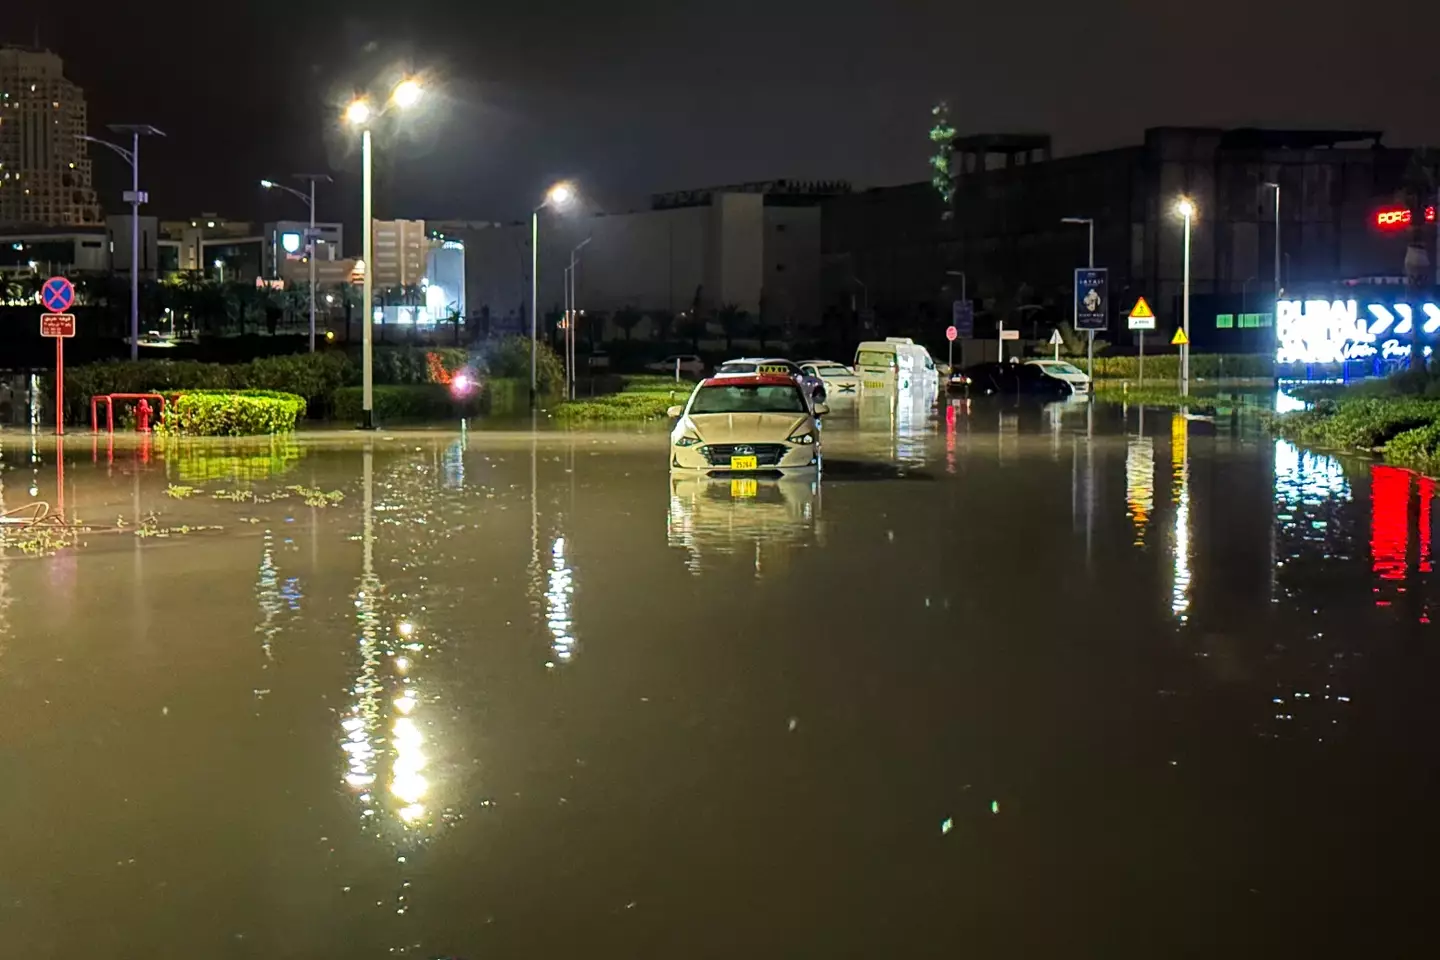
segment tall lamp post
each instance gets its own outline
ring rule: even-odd
[[[1282,261],[1281,246],[1280,197],[1280,184],[1276,181],[1262,183],[1263,187],[1274,190],[1274,290],[1276,302],[1282,296],[1281,276],[1281,265]]]
[[[104,146],[121,156],[132,168],[132,189],[123,195],[123,199],[131,204],[132,212],[131,235],[131,360],[138,360],[139,332],[139,250],[140,234],[138,216],[141,204],[148,201],[148,194],[140,192],[139,185],[138,149],[141,136],[166,136],[159,128],[146,124],[110,124],[107,129],[117,133],[131,133],[132,144],[129,149],[108,141],[86,135],[79,135],[79,139]]]
[[[1184,219],[1182,306],[1182,326],[1186,342],[1181,345],[1181,392],[1183,396],[1189,396],[1190,380],[1190,304],[1191,236],[1192,222],[1196,209],[1194,203],[1188,197],[1182,197],[1176,204],[1176,212]]]
[[[577,287],[578,252],[591,242],[594,237],[588,237],[572,248],[568,271],[569,295],[569,312],[566,331],[567,339],[567,364],[568,372],[567,395],[573,400],[576,375],[576,325],[578,320]]]
[[[309,348],[312,353],[316,348],[316,294],[317,278],[316,255],[316,183],[321,182],[332,182],[332,178],[323,174],[295,174],[295,178],[309,183],[309,195],[301,191],[270,180],[261,180],[260,184],[263,188],[281,190],[298,198],[307,206],[309,214],[309,229],[307,235],[307,255],[309,262]]]
[[[362,220],[363,242],[362,331],[362,429],[372,430],[376,427],[373,408],[373,283],[374,276],[372,187],[373,182],[371,126],[377,115],[369,100],[359,97],[351,102],[344,114],[348,123],[362,130]],[[423,88],[416,79],[404,79],[390,93],[388,104],[403,109],[414,106],[423,97]]]
[[[1088,255],[1087,266],[1093,269],[1095,265],[1094,242],[1094,219],[1082,217],[1065,217],[1060,220],[1063,224],[1084,225],[1088,228]],[[1093,351],[1094,329],[1087,329],[1087,375],[1093,380]]]
[[[532,331],[531,367],[529,396],[531,409],[536,408],[538,395],[537,384],[538,358],[538,216],[541,210],[548,206],[559,208],[566,206],[574,197],[574,189],[569,183],[561,182],[552,186],[546,193],[541,203],[532,210],[531,237],[532,260],[531,269],[531,321]]]

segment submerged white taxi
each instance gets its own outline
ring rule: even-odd
[[[691,471],[711,475],[756,474],[782,475],[815,470],[821,462],[820,418],[829,410],[823,403],[813,403],[792,376],[734,376],[706,379],[697,386],[684,407],[670,407],[669,414],[678,419],[671,436],[671,470],[677,472]]]

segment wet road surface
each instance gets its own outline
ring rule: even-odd
[[[415,433],[159,445],[66,440],[62,510],[90,530],[56,554],[0,559],[0,949],[5,957],[661,957],[1418,955],[1428,950],[1440,785],[1432,752],[1440,661],[1432,624],[1432,482],[1387,467],[1307,453],[1266,438],[1248,419],[1192,420],[1161,410],[976,404],[828,419],[824,479],[739,487],[667,476],[663,431]],[[53,440],[0,433],[0,513],[43,500],[60,511]]]

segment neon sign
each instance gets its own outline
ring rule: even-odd
[[[1407,303],[1367,303],[1363,312],[1356,300],[1281,300],[1276,303],[1277,363],[1330,364],[1379,356],[1386,361],[1408,358],[1417,323],[1423,334],[1433,337],[1440,329],[1440,305],[1430,302],[1414,305]],[[1423,352],[1428,357],[1432,349],[1426,346]]]
[[[1392,229],[1408,225],[1413,221],[1413,211],[1407,208],[1387,208],[1376,212],[1374,220],[1375,225],[1381,228]],[[1436,216],[1436,209],[1434,205],[1425,207],[1423,219],[1427,222],[1435,222]]]

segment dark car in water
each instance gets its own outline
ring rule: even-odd
[[[1052,398],[1069,398],[1073,392],[1071,386],[1064,381],[1047,375],[1040,367],[1030,364],[989,362],[968,367],[951,377],[950,386],[952,390],[963,390],[972,395],[1025,395]]]

